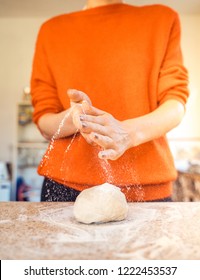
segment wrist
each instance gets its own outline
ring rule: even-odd
[[[145,135],[142,128],[143,128],[142,121],[139,119],[141,118],[133,118],[135,119],[131,119],[123,121],[123,124],[128,134],[129,140],[129,148],[132,148],[144,143],[145,142]]]
[[[140,145],[145,143],[145,142],[149,141],[147,133],[146,133],[148,129],[146,128],[145,130],[146,124],[145,117],[143,116],[141,117],[140,117],[123,121],[125,127],[126,127],[129,137],[130,143],[130,147],[128,148],[132,148]]]

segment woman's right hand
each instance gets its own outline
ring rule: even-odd
[[[70,106],[72,107],[78,104],[81,105],[83,101],[87,101],[90,105],[92,105],[91,101],[88,95],[85,93],[81,91],[74,89],[69,89],[67,92],[68,96],[70,100]]]
[[[90,105],[92,105],[91,101],[87,94],[81,91],[74,89],[69,89],[67,92],[68,96],[70,100],[71,112],[72,120],[75,127],[79,130],[82,128],[82,125],[79,118],[80,115],[85,114],[85,113],[82,105],[84,101]],[[88,133],[83,133],[82,131],[81,134],[89,144],[94,145],[96,145],[91,139]]]

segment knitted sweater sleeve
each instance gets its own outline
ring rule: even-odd
[[[159,105],[170,99],[175,99],[179,101],[183,104],[185,104],[189,95],[188,88],[188,74],[186,69],[183,64],[182,51],[181,53],[180,41],[181,33],[179,15],[175,14],[174,20],[171,28],[169,38],[167,44],[166,50],[159,75],[158,86],[158,103]]]
[[[33,61],[32,73],[31,78],[31,90],[32,102],[34,109],[33,117],[33,121],[37,124],[38,121],[41,116],[47,113],[57,113],[63,110],[63,108],[60,102],[57,94],[57,90],[56,83],[52,74],[48,59],[48,53],[46,47],[48,44],[48,33],[45,29],[45,25],[44,23],[40,29],[37,39]]]

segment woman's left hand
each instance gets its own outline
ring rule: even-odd
[[[129,133],[130,133],[127,125],[123,122],[117,120],[110,114],[96,108],[87,104],[84,110],[87,114],[81,114],[79,117],[80,127],[80,131],[83,133],[89,134],[90,140],[102,147],[104,149],[99,152],[98,156],[102,159],[106,159],[115,160],[124,154],[126,150],[128,150],[131,146],[131,141]]]

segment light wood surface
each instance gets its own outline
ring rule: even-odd
[[[95,224],[87,225],[79,223],[74,219],[73,212],[73,203],[56,203],[52,202],[48,203],[14,202],[1,202],[0,207],[0,259],[62,259],[85,260],[92,259],[96,260],[101,259],[125,260],[130,259],[150,259],[154,260],[159,259],[200,259],[200,202],[145,203],[130,203],[128,217],[125,221],[100,224]]]

